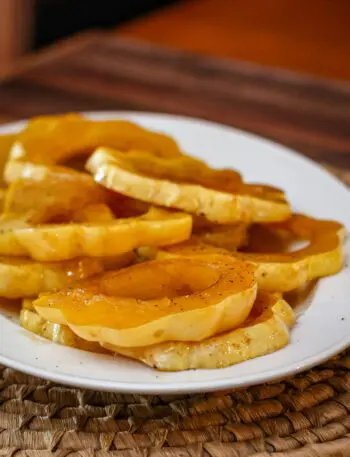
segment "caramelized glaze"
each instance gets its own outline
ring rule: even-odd
[[[36,309],[40,311],[41,307],[57,308],[61,311],[67,321],[74,325],[97,325],[120,329],[136,327],[172,314],[180,314],[184,312],[207,307],[220,301],[229,296],[251,288],[254,284],[254,267],[246,263],[237,262],[225,257],[221,258],[217,256],[214,260],[207,258],[195,260],[184,259],[168,260],[157,260],[135,265],[123,270],[107,273],[97,278],[83,282],[73,288],[65,289],[54,294],[43,295],[34,304]]]

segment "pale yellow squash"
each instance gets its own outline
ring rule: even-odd
[[[249,225],[244,223],[228,224],[223,225],[211,223],[203,218],[195,217],[193,221],[193,237],[199,240],[214,246],[226,249],[231,251],[235,251],[243,246],[245,246],[248,240],[248,233]]]
[[[269,226],[271,231],[283,230],[301,240],[306,240],[310,243],[307,246],[291,252],[256,253],[244,252],[230,252],[210,245],[194,237],[185,242],[157,250],[143,250],[143,255],[155,258],[165,258],[177,256],[199,256],[211,254],[227,254],[244,261],[249,262],[256,266],[256,277],[260,288],[269,291],[287,292],[302,286],[309,281],[337,273],[342,269],[344,258],[343,245],[342,241],[345,228],[337,222],[315,219],[300,215],[294,215],[287,222]]]
[[[16,134],[0,134],[0,187],[3,187],[5,184],[3,176],[5,165],[8,159],[9,154],[12,146],[15,141],[16,137]]]
[[[66,261],[56,262],[38,262],[27,258],[17,257],[0,257],[0,296],[11,299],[36,296],[40,293],[64,288],[72,284],[76,281],[82,280],[103,272],[107,269],[124,267],[131,264],[134,259],[134,255],[131,251],[122,255],[108,259],[90,258],[85,257]]]
[[[34,311],[29,308],[29,300],[20,312],[20,325],[27,330],[53,342],[54,343],[83,350],[94,352],[107,352],[99,344],[83,340],[75,335],[73,331],[69,327],[57,324],[47,321],[41,317]]]
[[[242,327],[207,339],[200,342],[178,342],[174,341],[145,347],[133,348],[118,347],[110,344],[103,344],[106,348],[120,354],[140,361],[154,368],[164,371],[178,371],[190,369],[209,369],[222,368],[277,351],[287,345],[289,341],[289,333],[295,322],[294,312],[287,302],[282,299],[279,294],[273,294],[261,292],[258,296],[249,319]]]
[[[25,128],[18,135],[10,153],[10,160],[20,160],[43,164],[51,165],[64,162],[76,156],[83,155],[88,155],[96,148],[103,145],[117,148],[125,151],[135,148],[160,156],[176,156],[181,154],[176,142],[171,138],[163,134],[147,130],[129,121],[121,120],[93,121],[76,114],[57,116],[44,116],[32,119]]]
[[[88,179],[81,179],[85,176],[78,173],[66,174],[67,179],[45,178],[39,181],[27,178],[15,180],[9,187],[5,195],[3,211],[7,220],[10,216],[14,218],[20,218],[34,225],[53,221],[59,219],[69,221],[73,213],[91,204],[103,203],[108,200],[108,192],[104,189]]]
[[[152,208],[144,215],[138,217],[123,219],[102,223],[88,223],[46,224],[35,226],[31,226],[20,220],[3,220],[0,224],[0,255],[21,256],[28,256],[34,259],[46,262],[53,261],[66,260],[82,256],[100,257],[115,256],[132,250],[143,245],[156,246],[170,245],[187,239],[191,235],[192,219],[190,215]]]
[[[210,221],[227,224],[238,222],[256,222],[279,221],[287,219],[290,215],[290,208],[280,191],[273,191],[270,187],[263,193],[263,186],[257,186],[249,185],[238,182],[221,187],[221,182],[215,172],[203,164],[197,166],[197,160],[193,166],[194,170],[189,173],[191,167],[186,163],[194,160],[186,157],[174,158],[161,158],[143,154],[137,151],[126,154],[122,152],[99,147],[89,159],[86,166],[97,182],[108,188],[133,198],[154,204],[182,210],[191,213],[204,216]],[[202,172],[195,172],[198,167]],[[187,170],[184,175],[183,169]]]

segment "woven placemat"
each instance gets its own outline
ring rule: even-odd
[[[272,453],[280,457],[301,457],[350,456],[350,351],[313,370],[281,382],[252,387],[245,390],[198,395],[176,397],[129,395],[91,391],[61,386],[0,366],[0,456],[33,457],[63,456],[78,457],[106,456],[129,457],[198,457],[205,455],[216,457],[264,457]]]
[[[62,386],[28,375],[0,365],[0,457],[200,457],[267,457],[271,454],[276,457],[350,457],[350,350],[316,368],[281,382],[255,386],[247,389],[208,394],[179,396],[143,396],[93,391]],[[346,183],[350,185],[350,172],[326,166],[330,170]]]

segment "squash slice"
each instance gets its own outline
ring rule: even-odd
[[[176,142],[171,138],[165,135],[147,130],[131,122],[122,120],[98,121],[93,121],[78,115],[69,115],[59,116],[46,116],[35,118],[28,123],[27,127],[18,134],[16,140],[11,149],[10,160],[20,160],[43,164],[52,165],[65,162],[78,155],[88,155],[96,148],[104,145],[120,149],[125,151],[136,148],[160,156],[176,156],[181,154]]]
[[[228,224],[223,225],[211,223],[203,218],[195,217],[193,221],[193,235],[196,239],[204,241],[205,243],[232,251],[235,251],[246,244],[248,240],[248,233],[249,225],[244,223]]]
[[[75,335],[69,327],[49,322],[38,315],[35,311],[30,309],[29,300],[28,300],[25,307],[23,307],[20,313],[20,325],[27,330],[53,342],[54,343],[66,346],[97,353],[108,352],[97,343],[91,342],[83,340]]]
[[[198,341],[242,324],[249,314],[255,299],[257,289],[254,277],[254,267],[226,256],[215,256],[193,259],[157,260],[135,265],[120,271],[107,273],[98,278],[83,282],[75,287],[62,290],[52,294],[44,294],[34,302],[35,309],[43,318],[56,323],[67,325],[79,336],[86,340],[126,347],[143,346],[165,341]]]
[[[248,230],[249,226],[243,223],[239,223],[227,225],[214,224],[202,218],[195,217],[193,221],[193,234],[190,239],[181,244],[202,246],[209,254],[210,252],[210,246],[214,246],[213,253],[217,253],[228,254],[224,251],[219,251],[214,247],[234,251],[243,246],[247,243]],[[157,248],[148,246],[137,249],[139,260],[146,260],[155,259],[157,256]]]
[[[98,148],[88,161],[86,167],[92,173],[96,181],[108,188],[133,198],[154,204],[182,210],[206,217],[209,221],[227,224],[237,222],[281,221],[287,219],[290,215],[289,205],[280,192],[268,188],[265,195],[260,185],[256,190],[253,185],[249,185],[238,182],[222,188],[220,177],[220,170],[216,172],[203,164],[198,165],[196,160],[191,169],[190,164],[192,160],[186,157],[174,158],[159,158],[148,155],[143,155],[136,151],[126,154],[104,148]]]
[[[296,321],[292,308],[283,300],[279,294],[272,294],[265,292],[259,292],[258,297],[255,303],[250,316],[243,326],[234,330],[212,337],[200,342],[178,342],[174,341],[145,347],[133,348],[118,347],[111,344],[102,344],[108,349],[117,353],[140,361],[159,370],[166,371],[177,371],[191,369],[210,369],[227,367],[244,361],[274,352],[288,344],[289,340],[289,331]]]
[[[61,166],[52,166],[40,165],[28,162],[16,161],[10,161],[6,164],[5,171],[5,181],[10,184],[19,180],[27,180],[32,183],[37,182],[39,187],[45,187],[45,183],[59,187],[56,193],[50,193],[50,199],[53,203],[57,200],[57,206],[62,206],[62,201],[69,201],[71,210],[80,206],[85,202],[92,204],[103,202],[107,203],[118,218],[129,217],[143,214],[149,209],[150,205],[114,192],[109,191],[95,182],[90,175],[86,173],[78,172],[67,167]],[[33,206],[31,201],[27,204]],[[43,200],[47,200],[46,194]],[[70,197],[66,194],[70,192]],[[74,199],[73,195],[77,195]]]
[[[97,203],[95,204],[91,204],[84,207],[74,212],[71,218],[71,222],[83,223],[81,222],[96,223],[104,223],[114,221],[116,218],[110,207],[105,204],[101,203]]]
[[[4,179],[8,184],[13,182],[18,179],[30,179],[36,181],[41,181],[50,179],[54,180],[69,181],[76,180],[80,186],[87,185],[92,186],[92,181],[91,176],[86,173],[64,166],[56,165],[52,165],[38,164],[26,161],[18,160],[11,160],[6,163],[4,170]]]
[[[71,284],[76,281],[84,279],[103,272],[108,267],[118,268],[129,265],[133,260],[135,256],[131,253],[127,253],[112,260],[108,260],[93,258],[80,258],[62,262],[40,263],[27,258],[15,257],[0,257],[0,296],[13,299],[17,298],[37,296],[40,292],[50,291],[63,288]]]
[[[16,134],[6,134],[4,135],[0,135],[0,186],[4,186],[4,180],[3,175],[6,162],[7,162],[10,150],[16,138]]]
[[[314,279],[334,274],[341,270],[344,256],[342,242],[344,227],[339,223],[331,221],[314,219],[303,215],[295,214],[287,221],[277,224],[272,224],[268,227],[272,232],[282,230],[286,232],[288,237],[293,236],[300,240],[310,241],[307,246],[292,252],[257,253],[241,252],[227,252],[225,253],[243,261],[249,262],[256,266],[256,276],[259,286],[262,290],[285,292],[295,289]],[[191,239],[178,245],[165,247],[152,256],[159,258],[178,256],[193,256],[213,254],[224,254],[223,250],[209,245],[192,237]]]
[[[339,223],[333,221],[319,220],[298,214],[294,214],[289,220],[275,226],[273,224],[269,227],[272,231],[281,229],[294,236],[296,239],[310,242],[307,246],[291,252],[273,253],[234,253],[235,257],[251,262],[258,267],[256,273],[259,286],[265,290],[286,292],[300,287],[312,280],[338,273],[342,268],[344,259],[343,244],[344,227]]]
[[[38,181],[30,179],[18,179],[11,184],[6,193],[3,210],[6,218],[10,216],[14,218],[21,218],[32,224],[36,224],[50,222],[62,218],[68,221],[75,212],[93,203],[102,203],[107,201],[109,195],[107,191],[101,187],[96,185],[93,181],[82,179],[77,172],[77,176],[71,177],[67,175],[68,179],[54,179],[52,177]]]
[[[33,298],[23,298],[22,300],[22,304],[21,309],[27,309],[35,312],[35,310],[33,304]]]
[[[7,189],[0,188],[0,214],[2,213],[4,209],[5,199],[6,199]]]
[[[20,220],[0,221],[0,255],[28,256],[34,259],[45,262],[63,260],[84,256],[99,257],[115,256],[127,252],[143,245],[154,246],[161,246],[181,242],[189,237],[192,229],[192,218],[187,214],[152,208],[145,214],[136,218],[119,219],[109,222],[97,223],[46,224],[35,226],[31,226]]]

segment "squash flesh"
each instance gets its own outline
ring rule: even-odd
[[[6,162],[7,162],[10,151],[13,144],[16,138],[16,134],[6,134],[4,135],[0,135],[0,185],[1,187],[5,185],[5,182],[3,174]]]
[[[99,344],[83,340],[75,335],[67,326],[64,326],[47,321],[41,317],[34,311],[29,308],[28,304],[25,305],[28,307],[23,307],[20,313],[20,325],[25,329],[57,344],[97,353],[106,352]]]
[[[234,223],[238,221],[247,222],[254,222],[279,221],[287,219],[290,215],[289,205],[279,192],[274,192],[268,189],[265,197],[261,185],[256,192],[255,186],[239,183],[234,184],[235,192],[231,189],[217,189],[220,180],[215,178],[216,172],[206,167],[202,177],[200,173],[192,175],[192,180],[185,179],[182,173],[177,171],[184,158],[165,159],[148,156],[142,156],[138,153],[130,153],[126,154],[116,151],[100,148],[91,156],[86,165],[88,170],[93,173],[95,181],[110,189],[136,199],[158,205],[182,210],[193,214],[205,216],[210,221],[225,224]],[[213,174],[214,178],[209,177]]]
[[[194,218],[193,227],[193,237],[208,244],[231,251],[235,251],[248,243],[248,231],[249,225],[244,223],[240,223],[224,225],[210,223],[202,218]]]
[[[288,344],[290,330],[295,323],[295,317],[292,308],[277,294],[259,293],[249,320],[241,327],[223,334],[209,338],[199,342],[181,342],[173,341],[145,347],[133,348],[118,347],[110,344],[104,344],[105,348],[118,354],[133,358],[162,371],[178,371],[192,369],[212,369],[226,367],[232,365],[276,351]]]
[[[102,223],[90,223],[46,224],[35,226],[29,226],[24,223],[23,229],[21,221],[14,221],[14,227],[11,221],[4,221],[0,224],[3,229],[0,234],[0,254],[4,255],[27,256],[43,262],[66,260],[82,256],[101,257],[116,256],[144,245],[159,246],[176,243],[186,239],[190,236],[192,225],[192,217],[186,214],[169,212],[165,210],[151,209],[147,214],[138,217],[123,219]],[[17,223],[20,228],[16,228]]]
[[[58,262],[38,262],[27,258],[15,257],[0,257],[0,273],[1,277],[0,288],[0,296],[12,299],[37,296],[39,293],[62,289],[78,281],[91,277],[103,272],[108,269],[124,267],[131,264],[134,259],[134,255],[131,251],[111,259],[93,258],[87,257]]]
[[[35,224],[49,222],[61,217],[68,221],[73,213],[93,203],[102,203],[106,201],[108,194],[105,190],[89,180],[80,179],[78,174],[72,179],[44,179],[40,181],[36,181],[31,179],[18,179],[11,184],[6,193],[4,204],[4,216],[11,215],[15,218],[24,218],[28,223]]]
[[[27,127],[18,134],[16,140],[11,149],[9,160],[23,160],[35,163],[51,165],[65,162],[71,158],[80,155],[88,155],[97,147],[104,145],[121,149],[126,151],[133,148],[137,148],[156,155],[176,156],[181,154],[176,142],[171,138],[165,135],[149,131],[129,121],[95,121],[84,118],[82,116],[69,114],[61,116],[42,116],[29,121]]]
[[[309,245],[294,252],[274,252],[270,253],[232,252],[226,251],[226,254],[250,263],[256,266],[256,276],[259,286],[262,290],[285,292],[295,289],[314,279],[334,274],[342,269],[344,258],[342,240],[344,228],[341,224],[331,221],[319,220],[296,214],[286,222],[269,226],[272,232],[283,229],[291,236],[295,236],[301,239],[309,241]],[[189,257],[213,254],[224,254],[224,250],[210,245],[193,237],[191,239],[177,245],[167,247],[153,253],[153,257],[162,258],[181,255]]]

